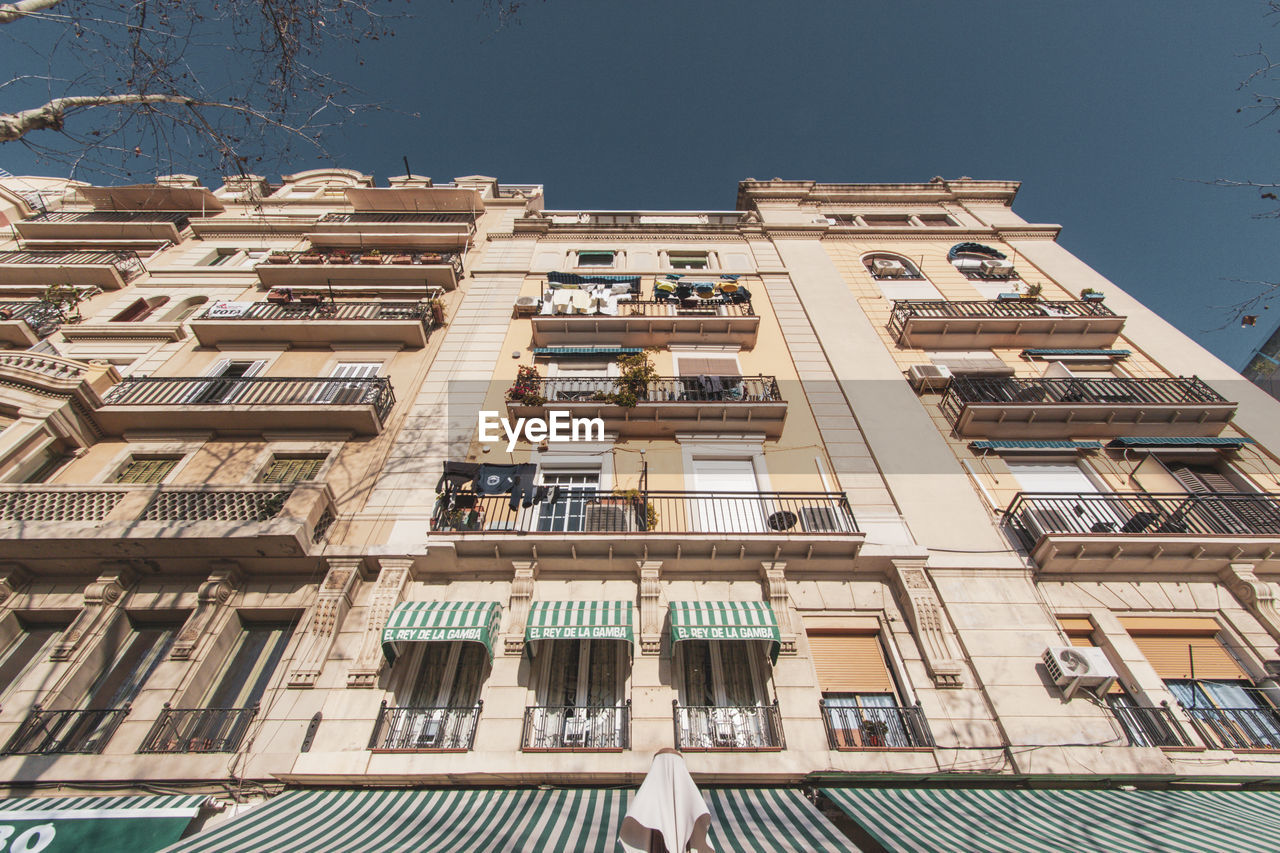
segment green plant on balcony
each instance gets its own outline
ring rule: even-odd
[[[1037,282],[1028,286],[1023,294],[1023,298],[1030,299],[1039,299],[1043,291],[1043,286]]]
[[[49,285],[40,296],[40,301],[63,317],[65,322],[72,323],[78,323],[83,319],[78,306],[83,300],[83,295],[78,288],[68,285]],[[73,314],[68,315],[68,311],[74,311]]]
[[[267,262],[271,264],[286,264],[291,263],[292,258],[289,252],[282,250],[274,250],[267,256]]]
[[[506,399],[510,402],[533,406],[540,406],[546,404],[546,398],[540,394],[539,384],[541,377],[536,367],[527,365],[518,367],[517,378],[506,392]]]
[[[615,498],[638,510],[642,505],[645,512],[645,530],[652,531],[656,529],[659,521],[659,513],[654,505],[644,500],[642,493],[636,489],[625,489],[615,488],[612,493]]]
[[[861,724],[864,746],[885,746],[888,732],[888,726],[884,721],[876,720],[864,720]]]
[[[594,396],[597,401],[610,403],[619,407],[632,408],[642,401],[648,399],[648,394],[651,384],[658,379],[658,374],[647,351],[619,356],[617,363],[621,374],[612,382],[615,390],[611,392],[602,392]]]

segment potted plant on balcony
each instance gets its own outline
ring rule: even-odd
[[[308,250],[298,257],[298,263],[303,264],[315,265],[320,264],[324,261],[324,256],[316,250]]]
[[[429,264],[438,264],[444,262],[444,257],[441,253],[431,252],[421,253],[420,259],[422,263]]]
[[[273,250],[267,257],[268,264],[289,264],[292,260],[291,254],[283,250]]]
[[[339,249],[332,252],[329,257],[330,264],[343,265],[349,264],[353,261],[349,252],[344,249]]]
[[[885,722],[878,720],[866,720],[861,723],[861,729],[863,741],[863,746],[870,747],[881,747],[886,745],[886,739],[888,731],[888,727]]]
[[[539,382],[541,378],[537,368],[533,366],[521,365],[518,370],[516,379],[506,392],[506,398],[509,402],[518,403],[530,406],[540,406],[546,404],[546,399],[539,392]]]
[[[638,353],[619,356],[617,363],[621,374],[613,382],[615,390],[611,392],[602,392],[594,397],[597,401],[610,403],[625,408],[633,408],[640,402],[648,399],[650,385],[659,377],[647,351]]]
[[[428,303],[434,324],[438,327],[445,325],[445,305],[442,299],[438,298],[432,298]]]
[[[1085,288],[1080,292],[1080,296],[1083,301],[1096,303],[1101,302],[1105,299],[1105,294],[1101,291],[1091,288]]]
[[[1040,283],[1035,283],[1027,286],[1025,291],[1021,293],[1023,299],[1035,300],[1040,298],[1044,287]]]
[[[70,285],[49,285],[41,296],[40,301],[49,306],[59,315],[65,318],[65,322],[78,323],[83,319],[78,307],[85,295],[77,288]],[[74,310],[74,314],[67,316],[67,312]]]
[[[293,293],[291,288],[272,288],[267,295],[267,301],[271,303],[283,304],[293,301]]]
[[[379,264],[383,263],[383,257],[381,251],[376,248],[360,252],[359,261],[362,264]]]
[[[413,259],[412,255],[407,253],[398,253],[391,256],[389,260],[391,264],[402,265],[407,265],[412,263]]]
[[[659,519],[659,513],[653,504],[645,501],[641,492],[636,489],[625,489],[614,488],[612,498],[600,498],[601,503],[626,506],[635,509],[638,521],[639,511],[643,506],[645,530],[651,531],[656,529]]]

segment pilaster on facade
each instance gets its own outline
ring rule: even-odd
[[[1258,577],[1253,563],[1230,563],[1219,572],[1219,578],[1230,591],[1258,621],[1271,637],[1280,643],[1280,604],[1273,584]]]
[[[99,576],[85,588],[83,596],[83,607],[51,651],[51,659],[61,661],[71,659],[87,639],[100,633],[113,618],[126,591],[138,577],[138,571],[128,562],[113,562],[102,565]]]
[[[963,688],[963,665],[954,632],[928,575],[924,560],[912,560],[894,559],[890,576],[894,590],[902,603],[903,609],[916,636],[923,659],[930,676],[938,688]]]
[[[662,561],[637,561],[639,580],[641,655],[659,655],[661,648],[663,619],[664,615],[661,604],[661,579]]]
[[[358,557],[330,557],[328,561],[328,570],[321,584],[301,641],[294,666],[288,677],[288,687],[309,688],[316,685],[340,628],[352,604],[354,596],[363,578],[363,559]]]
[[[523,653],[525,644],[525,631],[528,614],[530,609],[536,580],[538,565],[537,561],[512,561],[513,575],[509,605],[510,620],[504,646],[506,654],[518,656]]]
[[[379,562],[380,569],[378,577],[370,596],[365,629],[358,654],[347,675],[347,686],[353,688],[370,688],[374,687],[383,668],[385,659],[382,648],[382,633],[393,609],[402,601],[413,563],[413,558],[381,558]]]
[[[787,587],[786,562],[778,561],[761,563],[761,576],[764,595],[772,610],[778,623],[780,635],[780,653],[784,655],[795,655],[797,651],[797,642],[793,627],[790,602]]]
[[[174,660],[188,660],[192,658],[200,643],[208,634],[217,614],[243,582],[244,573],[236,561],[221,560],[216,561],[207,579],[198,589],[196,607],[184,624],[170,652],[170,658]]]

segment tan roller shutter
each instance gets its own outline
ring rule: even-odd
[[[716,376],[736,376],[741,374],[737,359],[731,356],[712,357],[690,356],[679,355],[677,359],[679,374],[683,376],[711,375]]]
[[[1200,635],[1147,635],[1133,636],[1133,640],[1162,679],[1213,679],[1248,680],[1248,676],[1241,668],[1217,639]]]
[[[894,684],[887,667],[877,634],[809,634],[809,643],[818,676],[820,690],[827,692],[895,693]]]

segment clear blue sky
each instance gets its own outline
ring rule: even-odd
[[[1249,331],[1231,323],[1228,307],[1249,293],[1229,279],[1280,279],[1280,222],[1250,218],[1267,208],[1254,191],[1217,189],[1191,181],[1221,177],[1273,179],[1280,120],[1253,129],[1237,109],[1250,101],[1236,86],[1257,64],[1243,55],[1266,43],[1280,51],[1280,31],[1260,0],[1130,2],[828,2],[532,0],[516,24],[500,29],[469,0],[413,4],[414,18],[346,74],[389,108],[367,114],[329,140],[336,161],[384,177],[402,172],[405,155],[415,171],[443,179],[473,172],[546,185],[548,207],[733,208],[737,181],[745,177],[861,181],[925,181],[935,175],[1022,180],[1016,208],[1029,221],[1061,223],[1061,243],[1237,367],[1280,319],[1280,301]],[[41,170],[23,150],[0,149],[0,165],[16,173]]]

